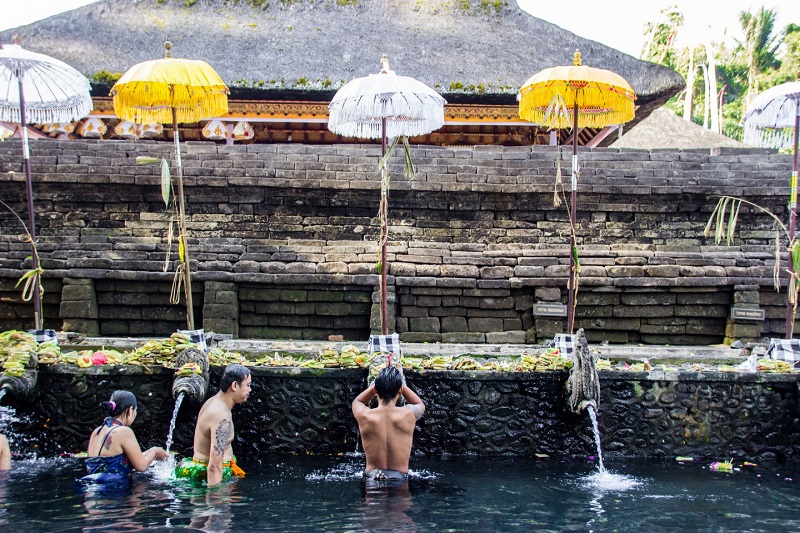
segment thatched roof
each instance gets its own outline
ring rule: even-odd
[[[0,41],[9,43],[14,33],[19,34],[23,47],[59,58],[89,76],[104,70],[121,73],[138,62],[162,57],[165,37],[172,41],[174,56],[206,60],[232,88],[241,85],[285,92],[331,92],[350,79],[379,71],[381,53],[388,53],[391,67],[399,74],[417,78],[445,95],[464,93],[482,101],[514,104],[516,91],[532,74],[551,66],[571,63],[575,48],[580,49],[586,65],[614,70],[628,80],[639,96],[640,109],[659,105],[685,85],[682,77],[670,69],[637,59],[604,45],[580,37],[520,10],[514,0],[254,0],[105,0],[16,29],[0,32]]]
[[[697,124],[685,120],[666,108],[661,108],[653,111],[649,116],[627,131],[617,140],[609,146],[615,148],[650,149],[706,149],[727,147],[736,148],[745,148],[745,144],[741,142],[709,130]]]

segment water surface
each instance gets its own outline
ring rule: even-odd
[[[12,472],[0,476],[0,527],[8,531],[222,531],[554,531],[720,531],[800,531],[800,487],[795,480],[796,465],[761,465],[741,468],[731,473],[711,472],[706,461],[679,463],[675,461],[606,461],[607,472],[599,472],[595,463],[579,460],[488,458],[412,458],[412,475],[407,487],[386,487],[366,491],[359,479],[364,457],[354,454],[340,457],[281,457],[243,466],[249,475],[236,483],[211,489],[181,485],[167,479],[167,468],[138,475],[133,484],[121,487],[84,486],[74,481],[83,474],[82,461],[73,458],[17,461]]]

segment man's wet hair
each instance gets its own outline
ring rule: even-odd
[[[230,364],[225,369],[220,379],[220,390],[226,393],[234,381],[240,384],[250,375],[250,370],[240,364]]]
[[[389,366],[380,370],[375,379],[375,386],[377,394],[380,400],[384,402],[392,400],[400,391],[403,384],[403,377],[397,368]]]

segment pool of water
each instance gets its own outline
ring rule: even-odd
[[[408,486],[365,491],[359,479],[364,457],[354,454],[340,457],[282,457],[244,466],[249,475],[236,483],[209,490],[178,485],[168,479],[166,468],[139,475],[131,486],[114,491],[82,486],[74,480],[84,474],[80,459],[17,460],[11,472],[0,475],[0,530],[5,531],[206,531],[545,531],[770,531],[800,531],[800,474],[797,465],[748,465],[730,473],[710,471],[708,460],[682,464],[675,461],[606,461],[608,473],[600,474],[595,463],[579,460],[488,458],[412,458],[412,475]]]

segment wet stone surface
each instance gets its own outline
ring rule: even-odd
[[[800,455],[800,428],[798,374],[662,373],[604,371],[600,373],[600,397],[598,419],[604,454],[614,456],[668,457],[686,455],[693,457],[789,460]],[[567,372],[518,373],[455,371],[408,371],[407,382],[425,401],[428,411],[415,430],[414,453],[428,455],[456,454],[461,455],[594,455],[596,451],[589,415],[568,412],[565,387]],[[90,432],[101,423],[104,414],[98,406],[117,389],[132,390],[139,400],[138,416],[133,426],[142,448],[165,444],[174,403],[171,393],[173,371],[168,369],[133,367],[81,368],[40,364],[38,381],[32,401],[6,395],[2,405],[15,408],[17,420],[6,427],[15,453],[48,456],[85,451]],[[243,465],[279,454],[334,454],[358,451],[358,430],[349,405],[366,384],[365,369],[253,368],[253,388],[249,401],[234,408],[233,416],[236,432],[234,450]],[[186,401],[178,414],[172,449],[181,455],[190,455],[198,405]],[[222,367],[212,367],[208,395],[216,394]]]
[[[615,379],[609,375],[601,376],[600,424],[604,452],[610,455],[644,455],[657,457],[682,456],[705,457],[716,459],[722,456],[744,459],[757,458],[791,459],[800,453],[800,419],[798,415],[798,385],[795,375],[774,376],[757,381],[748,375],[749,382],[734,381],[724,374],[696,376],[692,381],[653,381],[631,377],[627,379]]]

